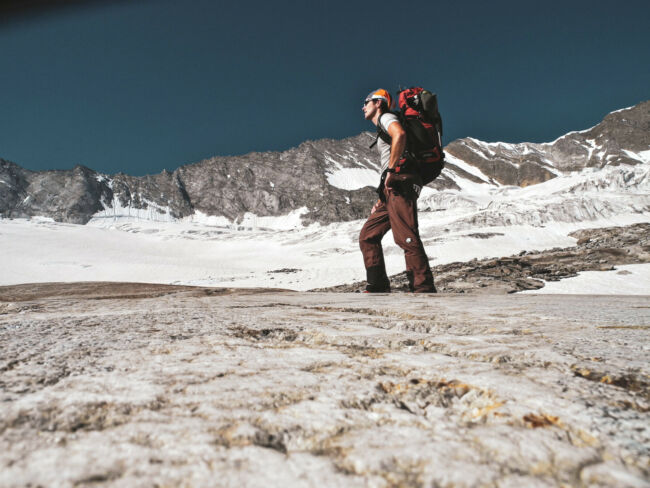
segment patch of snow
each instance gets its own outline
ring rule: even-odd
[[[233,221],[224,216],[208,215],[198,210],[192,215],[183,219],[172,219],[168,220],[149,218],[150,212],[140,209],[133,210],[121,209],[119,207],[115,217],[109,213],[107,217],[95,215],[87,225],[98,227],[114,227],[121,224],[130,223],[161,222],[184,222],[209,227],[220,227],[235,231],[240,230],[255,230],[262,229],[285,230],[303,227],[301,216],[309,212],[306,206],[280,216],[258,216],[252,213],[245,213],[241,219]]]
[[[556,163],[556,162],[547,158],[543,158],[541,161],[547,165],[549,166],[546,169],[557,176],[563,175],[564,173],[559,169],[555,167]]]
[[[491,184],[487,185],[484,183],[477,183],[464,178],[450,168],[445,170],[445,175],[459,186],[461,193],[484,197],[492,191],[495,186]],[[457,192],[460,190],[452,190],[452,192]]]
[[[572,131],[565,134],[550,142],[541,144],[541,145],[546,146],[553,145],[559,141],[571,135],[578,134],[584,134],[589,132],[595,128],[597,126],[595,126],[590,127],[590,128],[578,131]]]
[[[30,222],[39,223],[56,223],[54,219],[49,217],[38,216],[34,216],[29,219]],[[63,224],[58,224],[61,225]]]
[[[530,294],[577,294],[630,295],[650,295],[650,264],[616,265],[615,270],[607,271],[588,271],[579,273],[576,277],[568,278],[558,281],[546,282],[543,288],[536,290],[529,290],[519,293]]]
[[[637,153],[627,150],[622,150],[622,152],[632,159],[635,159],[644,163],[649,164],[650,164],[650,150],[642,151],[641,151]]]
[[[231,228],[233,223],[227,218],[223,216],[218,216],[208,215],[200,211],[196,210],[192,216],[186,218],[187,221],[197,224],[207,226],[220,227],[224,227]]]
[[[589,146],[588,149],[587,161],[591,160],[593,153],[598,147],[595,140],[593,139],[586,139],[585,142]]]
[[[614,112],[610,112],[611,114],[616,113],[617,113],[629,110],[635,107],[633,106],[629,107],[628,107],[613,111]]]
[[[280,230],[285,230],[298,229],[303,227],[302,216],[310,212],[307,207],[302,207],[293,211],[286,215],[278,216],[258,216],[250,212],[245,213],[241,221],[234,222],[234,225],[239,228],[243,228],[253,230],[259,229]]]
[[[464,142],[463,143],[467,148],[483,157],[487,159],[496,155],[495,151],[490,148],[490,144],[470,137],[467,138],[475,144],[475,146],[470,145]]]
[[[326,151],[323,155],[324,159],[329,163],[330,163],[329,171],[334,171],[339,170],[344,168],[344,166],[337,160],[331,157],[331,155],[327,152]]]
[[[138,208],[129,204],[125,206],[120,202],[119,198],[114,197],[111,202],[104,202],[105,209],[94,214],[88,223],[94,223],[99,220],[109,220],[114,222],[119,220],[124,221],[130,221],[147,220],[159,222],[172,222],[176,220],[171,214],[171,208],[159,205],[153,202],[143,198],[144,208]]]
[[[489,184],[493,184],[487,176],[481,171],[477,167],[473,166],[458,158],[457,158],[450,154],[445,154],[445,161],[450,163],[456,166],[466,172],[475,176],[485,182]]]
[[[379,184],[380,176],[379,171],[366,168],[340,168],[327,174],[327,179],[329,184],[337,188],[349,191],[356,190],[367,186],[371,187],[375,187]]]

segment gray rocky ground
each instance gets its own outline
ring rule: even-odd
[[[650,367],[648,359],[649,297],[497,295],[380,295],[215,289],[133,284],[87,283],[22,285],[0,288],[0,486],[424,486],[428,487],[617,486],[650,486]]]
[[[485,293],[489,294],[512,293],[525,290],[536,290],[544,287],[544,281],[554,281],[576,276],[581,271],[603,271],[616,270],[615,265],[637,264],[650,262],[650,224],[644,223],[629,226],[578,230],[568,235],[577,239],[576,246],[569,248],[558,248],[545,251],[524,251],[515,256],[458,262],[432,267],[438,291],[448,293]],[[317,291],[354,292],[365,290],[365,281],[314,290]],[[390,277],[393,291],[408,291],[408,281],[405,272]],[[474,238],[489,238],[495,234],[476,234]]]

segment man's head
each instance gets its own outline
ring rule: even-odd
[[[372,91],[366,98],[362,109],[366,120],[371,120],[375,123],[379,116],[383,113],[388,111],[392,106],[392,99],[388,91],[381,89]]]

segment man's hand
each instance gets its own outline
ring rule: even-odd
[[[378,208],[381,204],[382,203],[381,200],[378,199],[376,203],[374,205],[371,210],[371,215],[375,213],[378,209]]]
[[[394,178],[393,179],[393,174],[392,172],[388,172],[384,181],[384,185],[387,189],[388,188],[392,187]]]

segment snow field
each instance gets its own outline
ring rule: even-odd
[[[303,226],[301,218],[309,209],[297,209],[285,216],[261,217],[248,213],[234,223],[221,216],[209,216],[199,212],[183,220],[172,220],[169,210],[159,207],[142,210],[121,207],[113,201],[114,206],[98,213],[86,226],[57,223],[41,218],[29,220],[0,220],[0,285],[34,282],[68,281],[118,281],[237,287],[269,287],[305,290],[362,280],[366,277],[357,238],[364,220],[332,224]],[[432,265],[517,254],[522,251],[535,251],[575,245],[575,241],[567,235],[578,229],[629,225],[650,221],[650,171],[647,165],[589,168],[524,188],[492,184],[480,171],[453,157],[449,161],[479,178],[486,183],[475,183],[462,178],[449,168],[446,173],[462,189],[438,191],[425,187],[419,199],[419,219],[420,233]],[[331,159],[328,180],[333,185],[347,190],[376,185],[379,173],[373,165],[357,162],[353,169]],[[403,253],[389,233],[383,240],[388,274],[404,271]],[[639,274],[646,271],[634,269],[629,275],[618,275],[617,293],[639,291]],[[596,278],[590,274],[585,279],[573,279],[570,293],[578,293]],[[647,162],[649,150],[635,155]],[[550,283],[542,292],[557,289],[556,283]],[[368,212],[374,202],[368,201]]]
[[[118,281],[237,287],[271,287],[304,290],[366,279],[357,239],[363,220],[323,226],[315,224],[308,227],[286,230],[236,230],[227,227],[209,226],[188,221],[164,223],[146,221],[117,223],[108,228],[90,224],[85,226],[57,223],[41,219],[29,220],[0,220],[0,270],[0,285],[34,282],[71,281]],[[454,229],[451,217],[441,218],[440,212],[421,212],[420,217],[421,236],[433,265],[516,254],[523,250],[540,250],[574,245],[576,240],[567,236],[569,232],[582,228],[622,225],[648,221],[648,216],[635,214],[591,222],[561,223],[540,227],[521,225],[464,229]],[[404,271],[404,256],[389,233],[384,238],[385,258],[389,275]]]

